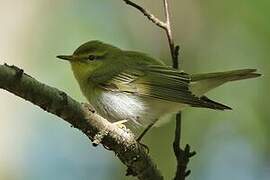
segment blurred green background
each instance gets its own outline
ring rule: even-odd
[[[269,93],[270,89],[270,22],[270,0],[234,0],[218,1],[210,0],[172,0],[173,28],[176,42],[181,45],[181,68],[189,73],[210,72],[244,68],[256,68],[263,74],[262,78],[228,84],[209,93],[210,97],[234,108],[233,111],[223,112],[201,109],[186,109],[183,114],[183,144],[189,143],[198,154],[191,161],[189,166],[192,171],[189,179],[210,180],[258,180],[268,180],[270,176],[270,115],[269,111],[270,103]],[[57,60],[55,56],[61,54],[69,54],[79,45],[89,40],[98,39],[125,49],[141,51],[164,60],[170,65],[168,47],[165,34],[134,9],[125,5],[121,0],[11,0],[0,0],[0,63],[16,64],[34,77],[43,82],[63,90],[79,101],[85,101],[81,94],[67,63]],[[134,179],[125,177],[125,168],[119,161],[113,153],[105,150],[101,147],[93,148],[86,136],[58,118],[7,92],[0,90],[0,180],[46,180],[50,179],[65,180],[76,180]],[[144,143],[149,145],[151,155],[158,165],[167,179],[171,179],[175,171],[175,161],[171,145],[173,140],[174,128],[174,120],[163,126],[152,130],[144,139]],[[139,3],[148,8],[159,17],[163,16],[162,0],[135,0]]]

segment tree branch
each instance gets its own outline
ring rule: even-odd
[[[159,180],[163,179],[162,175],[143,147],[139,144],[136,141],[133,134],[128,130],[119,128],[97,114],[88,106],[80,104],[65,93],[57,89],[41,83],[23,72],[23,70],[15,66],[10,66],[6,65],[0,65],[0,88],[4,89],[40,107],[44,110],[48,112],[56,115],[72,125],[74,127],[82,131],[90,140],[94,141],[98,144],[101,142],[103,146],[115,152],[116,156],[128,167],[128,175],[132,175],[137,176],[138,179],[143,180]]]
[[[165,17],[165,22],[162,21],[154,16],[150,11],[135,3],[129,0],[122,0],[125,2],[129,5],[137,9],[141,12],[156,25],[165,30],[169,45],[172,61],[172,67],[176,69],[179,69],[179,52],[180,48],[179,46],[175,46],[172,31],[170,16],[170,11],[169,4],[168,0],[163,0]],[[184,180],[186,176],[190,175],[190,170],[185,170],[187,169],[187,165],[189,161],[189,158],[195,155],[197,153],[193,152],[190,152],[190,146],[186,144],[185,150],[181,149],[180,145],[181,139],[181,126],[182,116],[180,111],[176,116],[176,121],[175,136],[173,144],[174,153],[176,157],[177,161],[177,169],[176,174],[174,180]]]

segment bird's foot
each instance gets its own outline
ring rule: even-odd
[[[147,145],[137,141],[139,145],[140,144],[142,148],[143,146],[143,148],[146,152],[148,155],[150,151],[148,146]]]
[[[127,120],[121,120],[119,121],[111,123],[122,129],[126,129],[126,126],[123,124],[129,121]]]

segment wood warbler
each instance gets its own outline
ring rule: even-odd
[[[114,46],[97,41],[91,41],[82,45],[71,55],[62,55],[57,57],[70,62],[75,77],[79,84],[81,90],[84,95],[99,114],[112,122],[123,120],[127,120],[138,125],[147,125],[154,122],[162,116],[169,113],[177,112],[186,107],[193,107],[208,108],[218,110],[232,109],[231,108],[207,98],[204,94],[210,90],[230,81],[239,80],[258,77],[261,74],[255,73],[257,69],[244,69],[231,71],[191,75],[174,69],[166,65],[159,60],[152,58],[145,54],[140,52],[128,51],[122,50]]]

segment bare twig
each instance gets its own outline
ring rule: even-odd
[[[155,24],[163,29],[164,29],[168,28],[166,27],[167,25],[162,21],[157,18],[149,11],[145,9],[141,6],[129,0],[123,0],[125,3],[137,9],[142,13],[150,20]]]
[[[166,34],[169,44],[172,61],[173,65],[172,65],[174,69],[179,69],[179,52],[180,48],[179,46],[175,46],[173,36],[171,24],[170,13],[170,9],[168,0],[163,0],[165,17],[165,22],[162,21],[154,16],[150,11],[135,3],[129,0],[123,0],[123,1],[142,12],[143,14],[155,24],[165,30]],[[184,180],[186,176],[190,175],[190,170],[187,171],[187,165],[189,161],[189,158],[195,155],[195,152],[190,152],[190,146],[186,144],[185,150],[181,149],[180,145],[181,139],[181,112],[179,112],[176,116],[176,121],[175,138],[173,144],[174,153],[176,157],[177,161],[177,169],[176,174],[174,179],[177,180]]]
[[[196,153],[195,151],[191,151],[190,146],[187,144],[184,150],[180,148],[181,132],[181,113],[178,113],[176,116],[176,121],[175,138],[173,144],[174,153],[176,157],[177,161],[177,167],[176,174],[174,180],[185,180],[185,178],[192,172],[189,170],[187,170],[187,164],[189,163],[189,159],[195,155]]]
[[[178,56],[177,58],[178,52],[176,53],[172,31],[170,16],[169,6],[169,2],[167,0],[163,0],[164,4],[165,17],[166,21],[166,27],[165,29],[169,44],[173,66],[176,69],[178,69]]]
[[[162,180],[163,178],[159,171],[143,147],[138,143],[131,132],[125,129],[118,128],[118,127],[100,116],[96,113],[92,112],[91,106],[82,105],[70,97],[64,92],[57,89],[41,83],[23,72],[23,70],[13,66],[6,65],[0,65],[0,88],[8,91],[40,107],[48,112],[56,115],[72,125],[74,127],[80,130],[91,140],[97,145],[100,143],[107,149],[114,151],[117,157],[128,167],[130,176],[131,175],[137,176],[138,179],[143,180]]]
[[[153,15],[150,11],[135,3],[129,0],[123,0],[125,3],[135,8],[145,15],[145,16],[155,24],[161,28],[165,30],[169,43],[170,48],[171,56],[173,60],[173,64],[174,68],[178,68],[178,62],[176,54],[178,54],[175,50],[174,42],[172,33],[169,9],[169,4],[167,0],[163,0],[164,6],[165,17],[166,21],[164,22]]]

